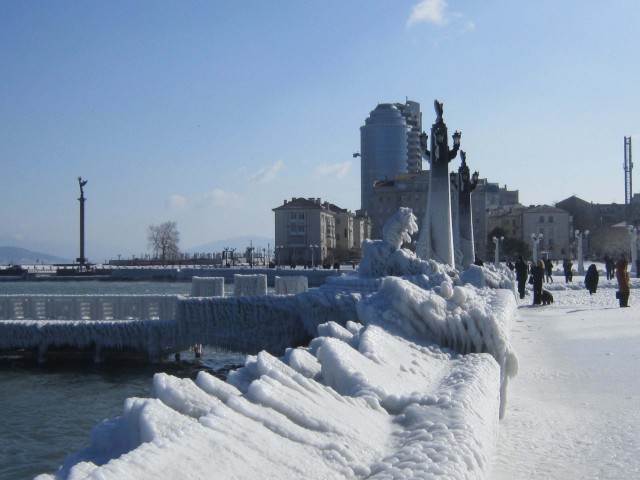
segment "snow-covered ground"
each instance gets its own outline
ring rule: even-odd
[[[623,479],[640,478],[640,292],[640,280],[633,278],[629,308],[619,308],[615,297],[616,281],[608,281],[601,273],[599,290],[592,296],[583,288],[582,277],[575,275],[573,284],[565,285],[563,277],[556,276],[554,284],[544,284],[554,295],[554,305],[532,308],[530,295],[521,301],[510,341],[519,358],[519,374],[509,384],[508,410],[500,425],[491,478],[495,480],[536,479]]]

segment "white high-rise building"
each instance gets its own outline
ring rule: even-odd
[[[374,207],[372,203],[374,185],[377,181],[392,180],[400,173],[419,173],[422,169],[422,156],[420,148],[419,136],[422,131],[422,119],[419,103],[406,100],[406,104],[396,103],[381,103],[372,111],[361,128],[361,209],[371,213]]]

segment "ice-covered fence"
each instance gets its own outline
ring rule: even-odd
[[[194,276],[192,280],[191,297],[223,297],[225,293],[224,290],[224,277],[198,277]]]
[[[236,297],[241,296],[252,296],[261,295],[259,296],[267,295],[267,276],[264,274],[248,275],[234,274],[234,294]]]
[[[167,320],[174,319],[177,295],[42,295],[17,294],[13,295],[0,295],[0,319],[9,320],[29,319],[34,320],[44,319],[53,320],[131,320],[139,319],[154,320],[158,319]]]
[[[333,286],[327,285],[294,295],[256,296],[249,297],[201,298],[191,298],[183,297],[178,301],[176,313],[177,333],[181,341],[194,344],[200,343],[240,352],[254,354],[262,350],[282,353],[286,347],[303,344],[316,335],[318,325],[331,320],[343,326],[349,321],[357,319],[356,304],[362,297],[361,293],[344,291],[344,287],[337,283]],[[366,280],[362,286],[366,290],[371,289],[374,282]],[[351,287],[358,288],[359,282],[349,282]]]
[[[23,349],[37,350],[41,362],[49,351],[55,348],[71,349],[76,352],[84,350],[91,350],[98,361],[105,350],[134,352],[145,354],[150,360],[159,361],[164,354],[182,351],[190,347],[190,345],[181,343],[175,332],[177,324],[172,320],[112,320],[108,321],[50,320],[0,320],[0,350]]]
[[[275,291],[276,295],[294,294],[304,292],[308,290],[308,281],[307,277],[303,276],[281,277],[275,276]]]

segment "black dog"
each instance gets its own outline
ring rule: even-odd
[[[547,290],[543,290],[541,296],[542,305],[549,305],[553,303],[554,301],[553,295],[548,291]]]

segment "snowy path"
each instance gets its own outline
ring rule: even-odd
[[[521,301],[511,339],[520,361],[520,374],[510,382],[507,415],[501,422],[492,476],[494,480],[543,479],[621,479],[640,478],[640,338],[640,291],[632,290],[629,308],[622,309],[617,306],[613,285],[606,282],[592,298],[584,289],[552,291],[556,301],[551,307],[530,307],[530,296]]]

